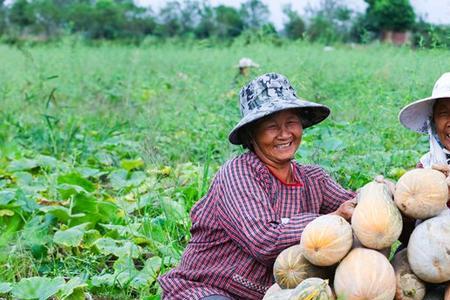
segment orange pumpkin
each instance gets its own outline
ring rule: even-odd
[[[353,240],[352,239],[352,230],[350,224],[342,217],[335,215],[323,215],[310,222],[305,228],[302,234],[300,245],[301,246],[303,255],[313,264],[319,266],[330,266],[340,261],[348,252],[351,248]]]
[[[397,240],[401,233],[403,224],[400,212],[393,201],[386,184],[375,182],[370,182],[360,189],[357,200],[358,202],[354,210],[351,221],[354,232],[360,242],[366,247],[379,250],[384,249],[389,247]]]
[[[338,299],[355,300],[364,300],[368,299],[385,300],[392,300],[395,295],[396,287],[394,270],[387,258],[375,250],[362,248],[355,248],[347,255],[337,267],[334,282],[334,288]]]
[[[407,216],[417,219],[426,219],[437,215],[446,208],[446,205],[448,197],[448,188],[445,175],[441,172],[431,169],[415,169],[405,173],[397,183],[394,198],[399,209]]]

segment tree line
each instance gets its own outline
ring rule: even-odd
[[[247,0],[238,7],[224,5],[212,6],[205,0],[170,0],[157,10],[150,6],[144,7],[136,5],[132,0],[14,0],[8,3],[4,0],[0,0],[0,36],[3,41],[10,42],[21,40],[40,40],[47,41],[74,34],[79,35],[88,40],[118,40],[139,42],[148,37],[154,37],[158,39],[215,39],[219,41],[228,41],[243,35],[264,37],[296,39],[304,39],[326,43],[343,42],[369,42],[378,38],[384,31],[408,31],[413,33],[413,43],[425,47],[450,47],[450,30],[448,26],[436,26],[417,19],[409,0],[365,0],[368,9],[363,13],[357,13],[337,0],[322,0],[318,8],[308,7],[302,16],[290,6],[283,7],[285,20],[283,28],[278,31],[270,21],[270,10],[261,0]]]

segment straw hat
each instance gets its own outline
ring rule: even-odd
[[[402,109],[399,114],[399,119],[402,125],[411,130],[415,131],[419,133],[428,133],[428,127],[427,122],[432,118],[433,112],[433,106],[436,100],[446,98],[450,98],[450,73],[444,73],[436,82],[433,89],[431,97],[421,99],[409,104]]]

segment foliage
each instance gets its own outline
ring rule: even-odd
[[[297,12],[292,9],[291,5],[287,5],[283,7],[283,13],[287,16],[288,20],[284,25],[284,30],[287,37],[291,39],[299,39],[303,37],[305,32],[306,26],[304,22]]]
[[[350,40],[350,29],[351,27],[353,14],[351,10],[345,6],[338,0],[321,0],[319,8],[310,7],[308,10],[309,18],[309,24],[306,33],[309,39],[313,41],[320,41],[327,44],[338,42],[342,42]]]
[[[370,24],[378,31],[386,30],[401,31],[406,31],[411,29],[415,22],[415,14],[409,0],[365,0],[368,5],[366,12],[366,16]]]
[[[265,38],[245,46],[239,37],[229,48],[198,41],[182,47],[175,43],[141,46],[104,43],[92,48],[71,39],[56,44],[16,47],[1,45],[2,69],[0,75],[0,239],[0,292],[7,297],[71,299],[96,298],[136,299],[157,298],[160,292],[156,279],[179,263],[181,254],[190,237],[190,209],[206,192],[213,177],[220,165],[243,150],[228,144],[227,134],[239,118],[237,103],[239,86],[233,80],[237,70],[233,67],[241,56],[249,56],[262,66],[254,72],[260,73],[277,70],[289,77],[301,97],[329,105],[334,113],[324,123],[305,130],[297,157],[298,162],[320,164],[346,188],[357,189],[380,173],[395,180],[407,169],[412,168],[428,146],[427,139],[402,128],[397,119],[398,110],[405,104],[430,94],[434,80],[449,67],[447,51],[436,49],[432,51],[385,47],[376,45],[353,48],[343,45],[330,52],[322,51],[323,46],[299,41],[274,45]]]
[[[450,48],[450,26],[440,25],[435,25],[427,23],[421,20],[416,23],[413,29],[414,33],[413,40],[414,45],[421,48]]]

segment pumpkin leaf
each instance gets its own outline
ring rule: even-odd
[[[8,293],[12,290],[12,286],[11,283],[4,282],[0,282],[0,294],[4,294]]]
[[[114,240],[110,238],[100,238],[95,242],[95,246],[97,247],[99,251],[107,255],[112,254],[119,257],[127,256],[133,258],[138,258],[141,251],[140,247],[136,245],[130,241],[124,240]]]
[[[45,206],[40,208],[40,211],[45,212],[43,213],[49,214],[54,216],[60,221],[64,223],[67,223],[70,219],[75,218],[79,218],[85,216],[85,214],[84,213],[72,214],[71,213],[69,208],[61,206]]]
[[[126,170],[129,171],[142,168],[144,166],[144,162],[143,160],[139,158],[140,159],[129,160],[131,159],[125,159],[121,161],[121,167]]]
[[[115,276],[112,274],[102,274],[104,275],[93,276],[91,280],[91,284],[96,287],[99,287],[104,285],[108,286],[112,286],[114,284]]]
[[[11,162],[8,168],[8,171],[12,172],[21,171],[31,170],[39,167],[39,164],[37,160],[31,159],[24,159],[26,158],[17,160]]]
[[[7,209],[0,209],[0,217],[7,216],[13,216],[15,214],[14,211]]]
[[[65,283],[64,278],[60,277],[53,278],[41,277],[32,277],[30,278],[25,278],[13,286],[12,291],[12,295],[17,298],[22,299],[35,299],[44,300],[49,298],[54,295],[63,287]]]
[[[71,279],[60,289],[58,295],[61,299],[62,300],[70,300],[68,299],[76,300],[81,299],[79,300],[84,300],[84,294],[83,289],[88,286],[87,285],[86,283],[82,281],[80,277],[75,277]],[[82,296],[82,298],[79,297]],[[81,291],[81,296],[80,294]]]
[[[4,190],[0,191],[0,205],[7,205],[14,200],[15,196],[15,191],[13,190]]]
[[[96,188],[94,184],[88,180],[82,177],[80,174],[76,173],[70,173],[58,177],[57,179],[57,183],[60,184],[65,184],[77,186],[83,188],[86,192],[91,192],[95,191]]]
[[[68,247],[76,247],[80,246],[82,240],[85,232],[86,227],[90,224],[88,223],[83,223],[85,224],[78,225],[63,231],[62,230],[58,230],[55,234],[53,240],[55,243]]]

